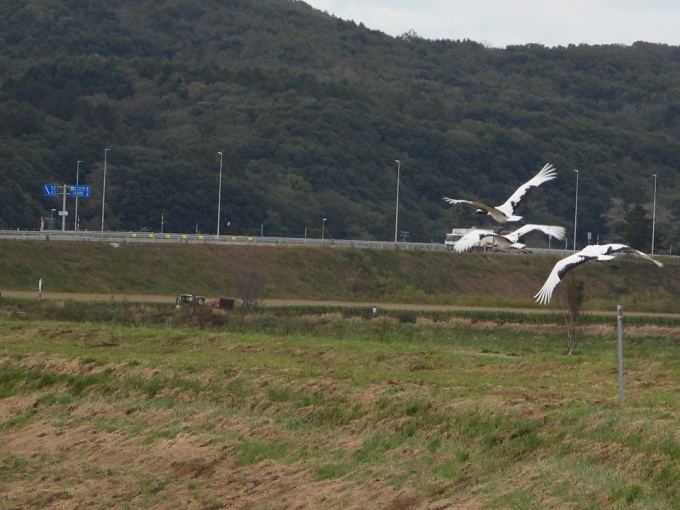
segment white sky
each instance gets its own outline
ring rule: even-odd
[[[353,21],[396,37],[412,29],[420,36],[427,39],[468,39],[490,46],[501,48],[510,45],[537,43],[550,47],[574,44],[631,44],[637,41],[642,41],[680,46],[680,0],[440,0],[303,0],[315,8],[340,18]]]

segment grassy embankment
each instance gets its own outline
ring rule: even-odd
[[[26,303],[27,319],[0,318],[0,506],[4,508],[250,508],[403,509],[426,508],[676,508],[680,502],[680,397],[676,383],[680,374],[676,318],[634,318],[626,324],[626,404],[617,404],[616,333],[612,321],[593,317],[584,324],[583,340],[575,355],[566,357],[558,316],[477,311],[475,316],[404,312],[373,317],[346,309],[324,314],[287,313],[281,309],[253,315],[215,314],[207,310],[174,310],[169,306],[127,303]],[[10,308],[23,306],[20,301],[7,300]]]
[[[121,244],[118,248],[106,243],[34,242],[4,241],[0,243],[0,291],[35,291],[40,277],[44,283],[44,297],[48,299],[51,292],[122,294],[174,295],[189,292],[211,296],[239,296],[238,278],[256,273],[267,279],[267,298],[386,303],[417,303],[424,304],[535,307],[532,297],[540,288],[558,258],[538,255],[500,255],[473,253],[457,254],[441,252],[313,248],[160,244],[148,245]],[[573,272],[586,281],[587,309],[615,309],[618,303],[628,310],[676,312],[680,289],[680,263],[666,256],[666,267],[660,269],[648,262],[637,259],[619,260],[615,270],[604,264],[588,263]],[[559,306],[560,290],[558,286],[554,306]]]

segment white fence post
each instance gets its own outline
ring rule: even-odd
[[[617,320],[618,342],[618,400],[619,404],[624,404],[623,379],[623,307],[619,304],[617,307]]]

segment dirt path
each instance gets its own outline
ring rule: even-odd
[[[511,311],[527,313],[551,313],[560,312],[559,308],[546,307],[542,308],[484,307],[480,306],[446,305],[402,303],[360,302],[346,301],[325,301],[282,299],[266,299],[265,305],[274,306],[320,306],[365,307],[371,309],[375,307],[379,309],[407,310],[447,311],[468,310],[491,311]],[[52,292],[42,293],[42,300],[108,301],[123,302],[174,303],[176,296],[129,294],[107,294]],[[0,292],[0,303],[2,297],[29,299],[38,299],[38,292],[5,290]],[[670,316],[680,316],[680,314],[626,311],[625,315]],[[616,315],[616,310],[586,310],[587,313],[596,314]]]
[[[146,302],[174,303],[176,296],[162,296],[148,295],[126,294],[100,294],[78,293],[50,292],[42,292],[42,300],[65,300],[88,301],[113,301]],[[37,291],[18,291],[4,290],[0,292],[0,298],[5,297],[28,299],[40,299]]]
[[[352,301],[325,301],[282,299],[266,299],[264,304],[272,306],[336,306],[393,309],[427,310],[438,311],[463,310],[507,310],[511,308],[450,305],[417,304],[407,303],[356,302]],[[46,300],[104,301],[174,303],[177,296],[129,294],[107,294],[52,292],[43,292],[41,299]],[[5,297],[27,299],[39,299],[38,293],[31,291],[21,291],[5,290],[0,292],[0,298]],[[554,310],[549,308],[535,309],[512,308],[519,311],[549,312]]]

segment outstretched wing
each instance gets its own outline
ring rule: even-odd
[[[485,211],[497,221],[501,223],[504,223],[508,221],[515,221],[521,218],[509,218],[505,213],[497,208],[492,207],[480,202],[461,199],[454,199],[446,197],[443,197],[444,200],[451,204],[458,204],[462,203],[471,205],[476,207],[477,209]]]
[[[517,207],[530,189],[538,186],[547,181],[554,179],[556,176],[556,170],[552,164],[547,163],[534,177],[519,187],[510,197],[506,202],[496,208],[509,216],[514,216]]]
[[[563,240],[566,234],[565,228],[559,226],[555,226],[534,224],[528,224],[521,227],[515,231],[508,234],[505,237],[513,242],[517,242],[525,235],[535,230],[539,230],[545,234],[553,237],[559,240]]]
[[[459,240],[454,243],[453,247],[454,251],[459,252],[463,252],[468,250],[476,246],[480,245],[482,239],[488,236],[493,235],[492,231],[481,229],[476,229],[469,232],[462,236]]]
[[[663,263],[642,252],[628,246],[624,246],[626,247],[615,251],[627,253],[631,253],[632,254],[651,261],[659,267],[663,267]]]
[[[584,255],[583,253],[579,252],[562,259],[556,263],[543,286],[534,297],[539,304],[546,304],[550,302],[554,290],[565,274],[573,268],[578,266],[595,257],[594,256]]]
[[[468,204],[484,210],[490,213],[494,208],[480,202],[461,199],[454,199],[447,197],[442,197],[445,201],[451,204]]]

